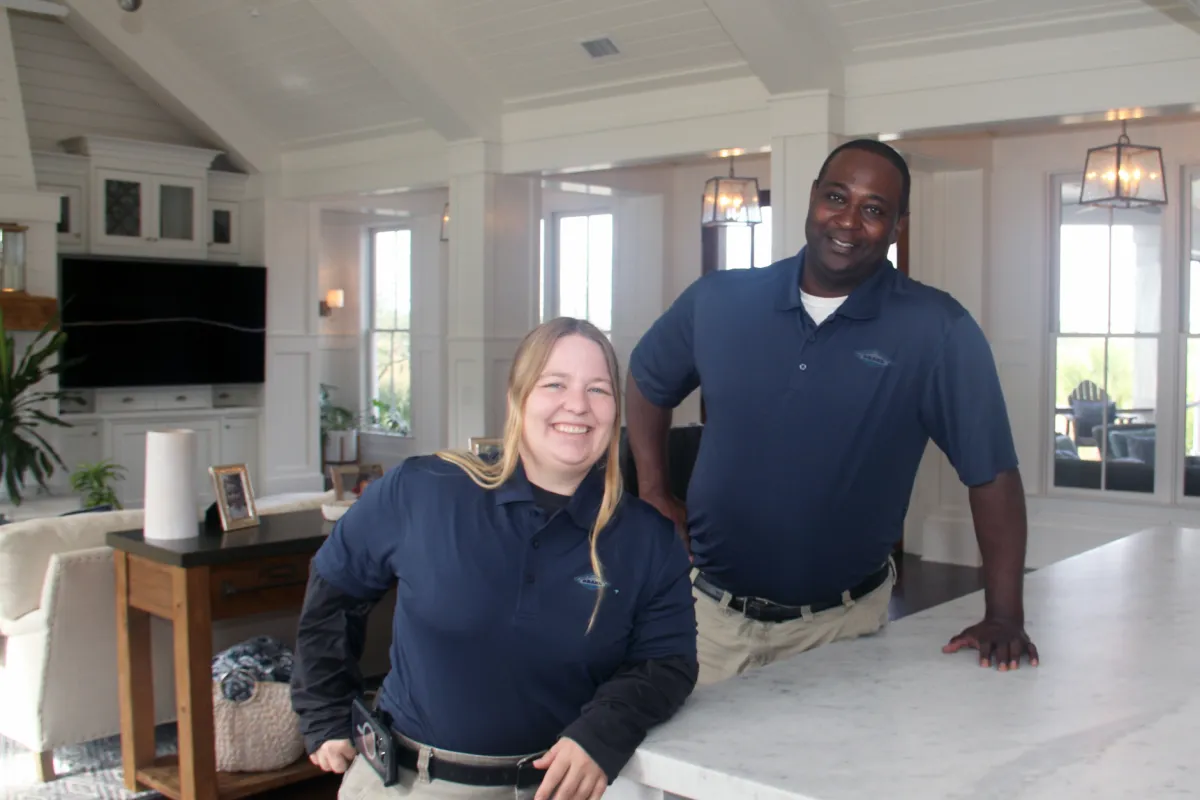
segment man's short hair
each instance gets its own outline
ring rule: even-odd
[[[844,143],[833,149],[827,157],[821,167],[816,180],[818,184],[824,179],[828,166],[839,153],[846,150],[859,150],[875,154],[885,159],[895,167],[901,176],[901,194],[899,212],[901,216],[908,214],[911,184],[911,178],[908,166],[902,155],[888,144],[872,139],[855,139]]]

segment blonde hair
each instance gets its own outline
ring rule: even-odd
[[[525,404],[541,375],[556,343],[567,336],[578,335],[596,343],[605,355],[616,411],[611,438],[607,449],[603,496],[597,516],[589,536],[589,553],[592,567],[599,584],[597,598],[586,630],[590,632],[597,616],[606,585],[597,550],[598,536],[611,520],[621,499],[622,487],[619,458],[621,400],[618,363],[615,352],[608,338],[589,321],[567,317],[560,317],[541,324],[526,335],[518,347],[510,370],[507,394],[507,411],[500,458],[491,463],[473,453],[454,450],[437,451],[437,456],[462,468],[475,483],[485,489],[493,490],[501,486],[514,474],[519,458],[519,446],[522,440]]]

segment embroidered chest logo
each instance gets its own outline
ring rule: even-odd
[[[865,363],[871,366],[882,368],[891,365],[892,361],[882,354],[877,350],[861,350],[854,353],[858,358]]]
[[[597,591],[602,588],[619,594],[619,590],[615,589],[611,584],[602,581],[593,573],[588,573],[574,578],[575,582],[588,589],[593,591]]]

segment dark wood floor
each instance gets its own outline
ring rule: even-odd
[[[296,784],[273,791],[252,796],[253,800],[336,800],[338,790],[341,780],[341,775],[326,775],[300,784]]]
[[[896,558],[897,580],[890,607],[890,618],[894,620],[963,596],[984,588],[982,569],[949,564],[922,561],[919,556],[904,554]]]

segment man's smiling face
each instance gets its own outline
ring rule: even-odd
[[[838,153],[828,164],[823,175],[813,184],[805,230],[807,245],[805,264],[807,289],[817,288],[831,294],[846,294],[872,274],[877,265],[885,259],[890,245],[897,240],[906,216],[901,213],[903,181],[899,170],[885,158],[872,152],[851,148]]]

